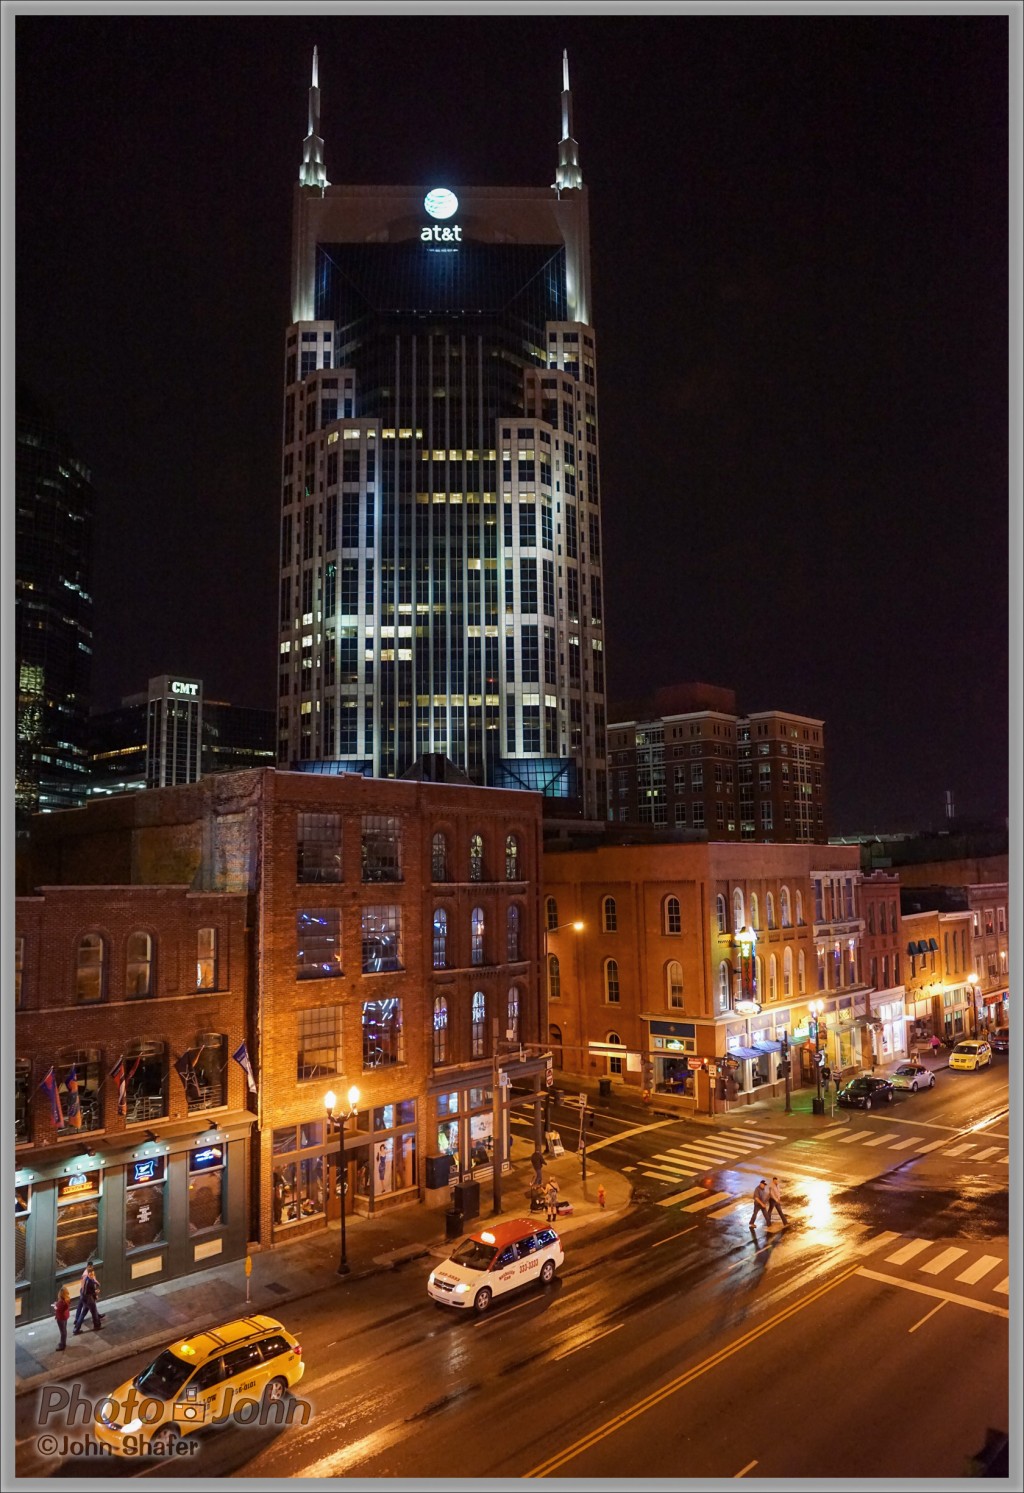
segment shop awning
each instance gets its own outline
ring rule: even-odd
[[[762,1055],[762,1051],[760,1049],[741,1046],[736,1046],[729,1049],[724,1056],[743,1059],[755,1059]]]
[[[778,1052],[782,1050],[782,1046],[781,1042],[773,1039],[755,1037],[755,1041],[759,1050],[767,1052]]]
[[[928,940],[926,952],[938,952],[939,948],[937,941],[933,936]]]
[[[918,943],[913,940],[908,941],[906,953],[911,956],[916,956],[919,951]]]

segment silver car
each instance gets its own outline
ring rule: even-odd
[[[922,1088],[930,1088],[934,1086],[935,1076],[931,1070],[914,1061],[907,1061],[898,1065],[888,1076],[895,1089],[916,1092]]]

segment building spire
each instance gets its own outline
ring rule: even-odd
[[[559,190],[577,188],[584,184],[578,158],[578,144],[572,136],[572,107],[569,78],[567,51],[563,49],[563,88],[561,97],[562,115],[562,138],[559,144],[559,156],[554,187]]]
[[[303,159],[299,178],[300,184],[324,189],[328,184],[324,162],[323,141],[319,135],[320,113],[320,99],[318,81],[318,48],[314,46],[313,53],[311,86],[309,90],[308,133],[303,143]]]

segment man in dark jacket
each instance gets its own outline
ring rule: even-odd
[[[81,1323],[87,1315],[91,1314],[94,1330],[101,1330],[103,1317],[98,1311],[99,1286],[94,1267],[90,1265],[87,1269],[81,1286],[78,1312],[76,1316],[75,1336],[82,1331]]]

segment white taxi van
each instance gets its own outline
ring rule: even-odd
[[[236,1417],[241,1424],[252,1420],[252,1411],[280,1400],[302,1379],[304,1368],[301,1346],[277,1319],[255,1314],[184,1338],[167,1347],[133,1379],[125,1382],[100,1404],[93,1428],[96,1439],[117,1454],[130,1456],[168,1450],[178,1439],[211,1424],[224,1423]]]
[[[473,1308],[480,1314],[489,1308],[493,1298],[534,1282],[549,1284],[565,1259],[558,1234],[551,1226],[524,1218],[504,1222],[470,1235],[461,1242],[450,1257],[432,1271],[427,1282],[428,1295],[438,1304],[460,1308]]]
[[[956,1070],[975,1070],[989,1065],[992,1060],[992,1050],[987,1042],[977,1039],[957,1043],[948,1060],[948,1068]]]

